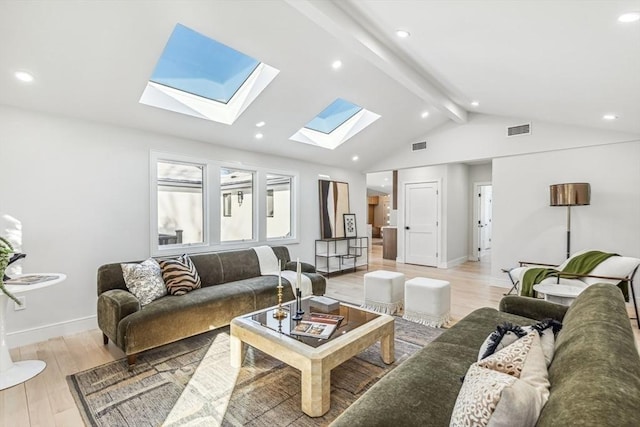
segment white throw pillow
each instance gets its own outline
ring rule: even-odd
[[[450,427],[475,426],[510,427],[527,427],[534,426],[544,405],[541,394],[533,387],[524,381],[507,374],[478,366],[477,364],[473,364],[466,373],[463,385],[458,395],[450,421]]]
[[[125,264],[121,264],[122,271],[126,286],[133,295],[137,297],[141,305],[143,306],[167,294],[167,288],[164,282],[159,264],[155,259],[150,258],[139,264],[133,263]]]

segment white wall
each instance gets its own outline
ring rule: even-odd
[[[351,210],[357,215],[358,235],[366,235],[366,182],[363,174],[311,163],[248,152],[152,133],[24,111],[8,107],[0,107],[0,168],[3,178],[0,182],[0,213],[9,213],[23,222],[23,251],[29,255],[22,262],[25,272],[64,272],[69,279],[58,285],[27,294],[27,309],[19,312],[9,311],[7,318],[10,345],[15,346],[85,329],[95,326],[97,268],[105,263],[144,259],[150,255],[149,168],[151,150],[266,167],[298,173],[300,178],[299,201],[300,243],[290,246],[291,257],[312,262],[314,255],[314,240],[319,237],[318,174],[325,174],[334,180],[349,182]]]
[[[581,148],[496,159],[493,163],[493,230],[492,273],[494,277],[504,276],[498,271],[502,267],[514,266],[521,260],[560,263],[566,258],[566,223],[567,207],[549,207],[549,186],[556,183],[573,182],[588,182],[591,186],[591,205],[572,207],[571,232],[571,252],[590,248],[614,252],[627,256],[640,257],[640,141],[634,142]]]
[[[534,121],[532,123],[532,133],[526,136],[506,137],[506,127],[529,122],[531,120],[470,113],[468,122],[460,125],[450,121],[416,140],[427,140],[427,149],[415,152],[399,150],[395,156],[386,157],[372,167],[370,171],[388,170],[451,163],[470,162],[483,159],[490,160],[499,157],[558,150],[562,149],[638,140],[638,135]]]
[[[640,156],[638,147],[640,140],[637,135],[533,121],[531,135],[507,138],[505,127],[529,121],[525,120],[478,114],[473,114],[464,125],[445,124],[426,136],[428,150],[412,153],[401,152],[377,164],[372,170],[419,167],[413,170],[439,171],[448,164],[493,159],[491,178],[493,193],[492,275],[494,284],[508,286],[508,280],[500,268],[515,266],[518,260],[529,259],[560,263],[564,258],[565,246],[566,209],[548,207],[550,183],[585,181],[592,184],[592,205],[572,209],[572,253],[584,247],[595,247],[631,256],[640,256]],[[484,181],[490,170],[482,168],[470,171],[469,184],[478,179]],[[447,222],[448,211],[443,211],[443,221]],[[428,176],[447,174],[431,172]],[[405,175],[406,171],[400,170],[398,175]],[[447,193],[443,202],[446,208]],[[443,236],[444,245],[449,241]]]
[[[447,247],[446,258],[447,266],[450,267],[467,261],[468,257],[469,238],[470,234],[469,230],[468,213],[471,209],[469,202],[469,181],[468,166],[461,164],[453,164],[447,166],[447,183],[446,187],[447,201],[447,218],[446,222],[447,232]]]

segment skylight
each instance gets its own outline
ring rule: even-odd
[[[364,129],[381,116],[348,101],[338,98],[327,107],[290,138],[292,140],[318,146],[329,149],[334,149]]]
[[[338,98],[308,123],[305,126],[305,128],[329,134],[356,114],[363,108],[350,102]]]
[[[169,39],[140,100],[141,103],[176,112],[228,124],[232,124],[239,116],[257,97],[280,71],[230,47],[177,23]]]

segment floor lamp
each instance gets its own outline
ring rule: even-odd
[[[590,183],[565,183],[563,184],[555,184],[550,186],[550,206],[567,206],[567,260],[570,256],[571,210],[572,206],[590,205]]]

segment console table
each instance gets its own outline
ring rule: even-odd
[[[315,241],[315,268],[318,273],[325,274],[339,273],[350,270],[354,271],[360,266],[364,266],[368,269],[368,255],[369,241],[368,237],[351,237],[347,238],[342,238],[320,239]],[[364,262],[359,264],[359,258],[363,258]]]
[[[10,304],[14,302],[2,292],[0,290],[0,390],[15,386],[32,378],[44,370],[47,364],[44,361],[36,360],[30,360],[13,362],[10,355],[8,346],[6,342],[6,329],[5,324],[6,312],[9,310]],[[66,275],[58,273],[34,273],[13,276],[13,279],[18,279],[22,277],[35,275],[42,276],[51,276],[50,280],[32,284],[23,284],[17,285],[5,284],[6,289],[15,296],[31,291],[54,285],[66,279]]]

